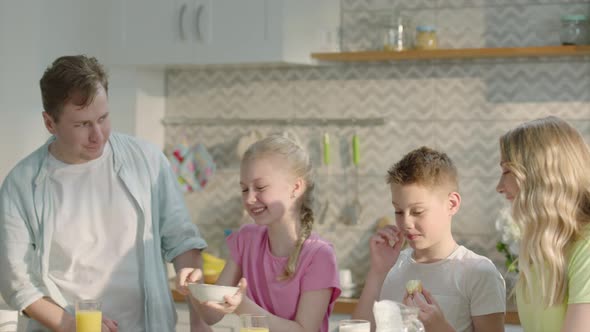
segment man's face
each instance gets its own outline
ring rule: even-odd
[[[102,85],[98,90],[92,102],[86,106],[76,105],[76,98],[71,98],[64,106],[61,114],[57,122],[46,112],[43,113],[45,125],[49,132],[54,135],[56,139],[50,146],[50,152],[58,159],[69,164],[77,164],[84,163],[98,158],[103,154],[104,147],[108,140],[111,130],[107,95]]]

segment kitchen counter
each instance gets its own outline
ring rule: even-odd
[[[338,298],[335,304],[333,312],[336,314],[351,314],[359,300],[355,298]],[[520,324],[519,320],[518,313],[514,311],[507,311],[505,318],[505,324],[511,324],[518,325]]]
[[[333,312],[335,314],[343,314],[350,315],[353,311],[359,300],[355,298],[345,298],[339,297],[336,301]],[[518,325],[520,324],[518,314],[516,311],[512,311],[509,305],[509,311],[506,312],[505,320],[505,324],[511,324]],[[184,296],[177,292],[176,290],[172,289],[172,296],[176,302],[184,302],[185,300]]]

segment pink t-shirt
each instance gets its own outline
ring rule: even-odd
[[[242,269],[242,275],[248,282],[247,296],[260,306],[275,315],[290,320],[295,320],[300,294],[304,292],[328,288],[332,288],[332,295],[329,306],[324,316],[321,332],[328,332],[328,323],[335,301],[341,293],[339,279],[338,267],[332,245],[314,233],[304,242],[295,274],[291,279],[280,281],[276,278],[282,274],[287,263],[289,257],[276,257],[271,253],[268,238],[267,227],[254,224],[249,224],[241,227],[239,231],[231,234],[227,239],[229,250],[234,261]]]

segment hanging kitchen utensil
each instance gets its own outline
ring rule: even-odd
[[[330,142],[329,135],[326,131],[322,137],[322,158],[323,164],[327,169],[327,173],[325,174],[326,180],[322,181],[324,185],[320,187],[321,192],[325,197],[325,198],[321,207],[321,212],[318,220],[320,224],[324,224],[329,207],[329,203],[328,194],[331,175],[330,156]]]
[[[324,165],[329,166],[330,164],[330,142],[329,135],[327,132],[323,134],[323,161]]]
[[[361,210],[362,212],[362,206],[359,197],[359,175],[360,153],[360,146],[359,137],[355,131],[352,138],[352,159],[353,165],[355,169],[355,186],[354,199],[352,203],[352,224],[358,224],[360,220]]]

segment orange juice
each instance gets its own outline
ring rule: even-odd
[[[252,327],[246,328],[242,327],[240,330],[240,332],[269,332],[269,329],[265,327]]]
[[[101,332],[102,322],[102,315],[101,311],[82,310],[80,311],[76,311],[76,332]]]

